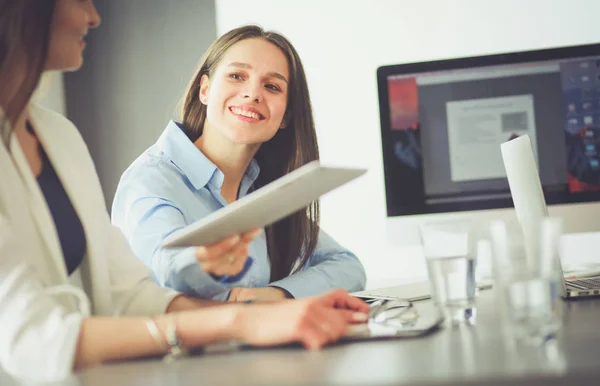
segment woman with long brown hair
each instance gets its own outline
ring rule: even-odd
[[[315,295],[334,288],[356,291],[364,289],[365,281],[364,269],[358,259],[319,228],[319,207],[318,202],[270,226],[250,244],[248,259],[231,256],[228,263],[236,267],[234,277],[223,271],[227,261],[217,265],[199,258],[195,247],[176,250],[160,248],[161,242],[170,234],[319,157],[310,99],[304,69],[296,50],[284,36],[275,32],[268,32],[257,26],[250,25],[234,29],[217,39],[205,53],[185,95],[181,123],[170,122],[158,141],[136,160],[122,176],[113,202],[112,222],[122,229],[137,256],[151,269],[159,283],[197,297],[236,300],[270,300]]]
[[[64,377],[74,369],[115,360],[166,353],[173,357],[181,355],[184,347],[194,347],[222,340],[237,339],[261,346],[300,340],[308,348],[316,348],[339,338],[352,320],[365,319],[366,305],[340,290],[301,301],[288,301],[259,305],[225,304],[194,299],[157,285],[150,279],[148,270],[136,258],[118,229],[111,227],[97,175],[85,144],[73,124],[62,116],[38,106],[30,100],[42,73],[49,70],[73,71],[82,65],[86,34],[101,23],[92,0],[0,0],[0,176],[0,370],[22,377],[45,381]],[[222,255],[245,251],[252,234],[205,247],[200,255],[204,260],[218,262]]]

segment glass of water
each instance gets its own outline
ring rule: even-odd
[[[558,313],[559,307],[559,242],[562,231],[562,221],[556,218],[546,218],[538,223],[526,223],[520,226],[510,227],[502,221],[493,221],[490,228],[493,255],[493,264],[497,294],[502,312],[506,331],[514,340],[532,344],[542,344],[555,336],[561,325]]]
[[[421,225],[420,232],[424,255],[427,263],[428,273],[432,291],[432,299],[449,324],[460,323],[474,323],[476,316],[475,297],[476,293],[475,270],[476,266],[475,249],[476,243],[472,229],[472,224],[467,221],[444,222],[428,223]]]

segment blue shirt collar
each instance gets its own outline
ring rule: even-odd
[[[199,190],[209,183],[220,190],[222,186],[224,175],[193,143],[184,132],[181,124],[175,122],[171,120],[159,138],[157,142],[158,147],[171,162],[180,169],[190,181],[195,189]],[[253,158],[242,180],[240,188],[240,197],[245,195],[258,177],[260,170],[259,166],[256,160]]]

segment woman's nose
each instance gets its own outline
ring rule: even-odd
[[[89,4],[90,8],[89,13],[89,17],[88,24],[90,28],[94,28],[98,27],[101,23],[101,18],[95,6],[91,1]]]
[[[242,97],[245,98],[250,99],[257,103],[261,102],[262,100],[262,88],[257,84],[248,83],[244,89],[242,89]]]

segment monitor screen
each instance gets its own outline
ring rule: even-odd
[[[527,133],[532,141],[546,201],[548,205],[600,201],[600,44],[438,61],[384,66],[377,71],[387,209],[388,217],[432,213],[455,212],[513,207],[501,155],[500,143]]]

